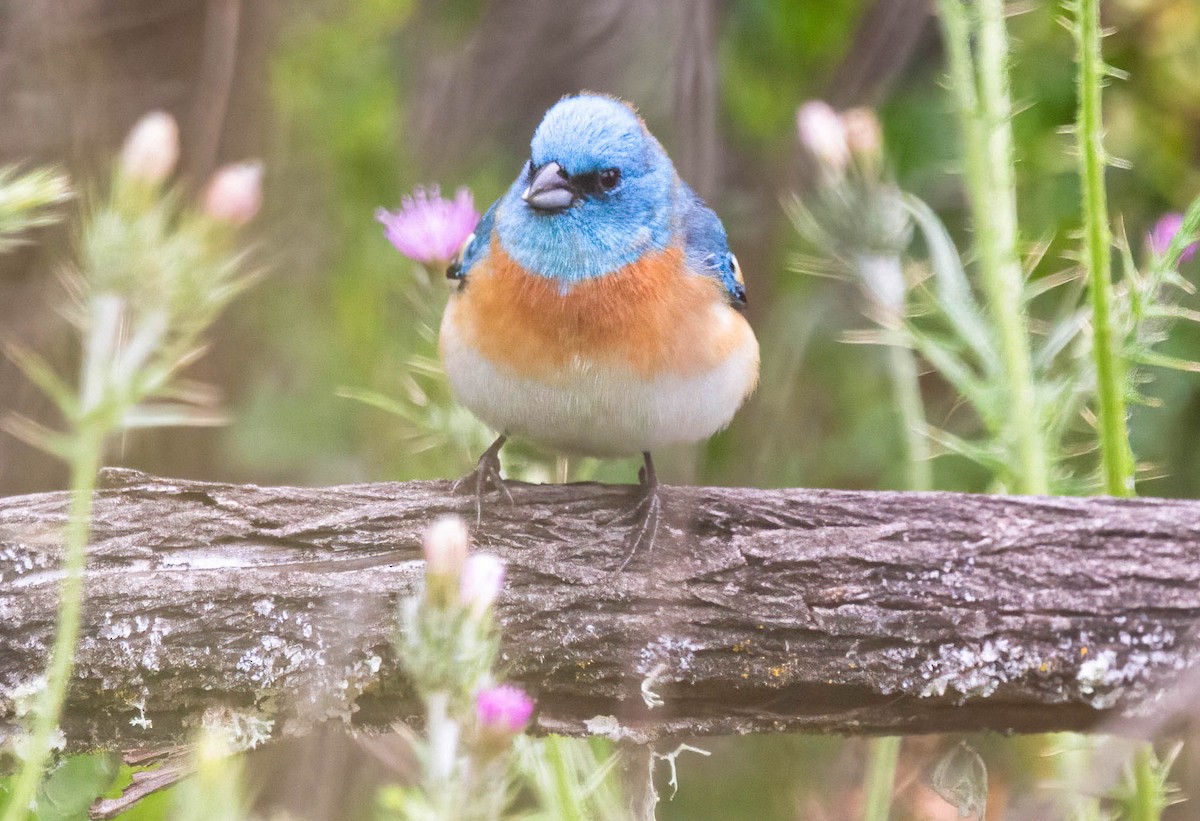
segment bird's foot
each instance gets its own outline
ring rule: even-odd
[[[481,455],[474,470],[454,482],[451,488],[451,493],[471,493],[475,495],[476,509],[476,525],[481,524],[483,495],[489,487],[496,489],[506,497],[510,504],[514,503],[513,497],[501,475],[499,452],[506,439],[505,435],[501,436]]]
[[[641,551],[648,556],[653,552],[662,518],[662,503],[657,484],[650,486],[643,486],[643,494],[638,502],[625,516],[631,525],[625,543],[628,553],[616,572],[621,573]]]
[[[620,521],[628,523],[630,530],[626,540],[627,555],[616,572],[621,573],[639,552],[644,552],[648,555],[653,551],[663,514],[662,500],[659,491],[659,485],[653,463],[649,453],[644,453],[644,465],[639,471],[639,483],[642,492],[640,498],[633,508],[613,520],[610,524]]]

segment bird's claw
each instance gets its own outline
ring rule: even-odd
[[[626,514],[620,518],[627,519],[630,523],[631,529],[626,539],[628,553],[616,572],[623,572],[639,552],[644,550],[648,557],[653,551],[662,518],[662,503],[657,484],[644,487],[643,495],[636,505]]]
[[[451,488],[451,493],[471,493],[475,495],[476,517],[476,525],[481,524],[483,496],[489,486],[501,492],[511,505],[515,503],[513,496],[501,474],[498,445],[494,445],[481,455],[475,469],[454,482]],[[497,444],[502,443],[502,438]]]
[[[648,556],[653,551],[662,517],[662,503],[659,491],[659,484],[651,455],[647,452],[643,453],[644,463],[638,474],[642,494],[637,504],[629,511],[613,519],[609,524],[622,520],[628,521],[631,529],[626,541],[628,552],[624,560],[616,572],[623,572],[638,552],[644,549]]]

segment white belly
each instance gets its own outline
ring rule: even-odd
[[[521,376],[496,367],[464,342],[451,321],[443,321],[441,344],[442,358],[453,391],[460,402],[497,431],[539,442],[565,452],[596,456],[620,456],[655,450],[667,445],[701,441],[727,426],[756,381],[759,355],[757,342],[749,332],[724,362],[705,372],[688,376],[662,375],[647,380],[620,366],[577,360],[546,382]]]

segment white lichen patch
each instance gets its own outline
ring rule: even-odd
[[[1110,649],[1094,654],[1080,665],[1076,677],[1080,685],[1080,690],[1083,694],[1095,696],[1091,700],[1094,706],[1101,709],[1113,705],[1124,689],[1120,686],[1125,677],[1119,667],[1116,653]]]
[[[317,665],[323,663],[323,653],[300,644],[290,643],[273,633],[261,637],[258,643],[244,651],[236,665],[236,669],[245,675],[249,681],[261,688],[271,687],[281,678],[297,669],[308,660]]]
[[[225,707],[210,707],[204,713],[201,719],[201,726],[206,732],[216,734],[222,739],[232,752],[240,752],[254,749],[269,740],[274,728],[274,721],[258,713]]]
[[[644,646],[639,652],[636,671],[643,676],[649,676],[651,671],[661,667],[655,674],[659,680],[665,680],[690,671],[694,660],[695,652],[700,646],[689,639],[663,635]]]
[[[924,660],[920,667],[920,677],[926,681],[920,693],[921,697],[943,697],[949,692],[957,693],[963,700],[974,697],[986,698],[994,693],[1001,685],[1015,680],[1042,665],[1041,660],[1005,637],[981,643],[973,642],[961,645],[947,644],[940,645],[938,658]]]
[[[3,713],[10,715],[18,719],[31,715],[41,694],[45,690],[47,681],[46,675],[38,675],[20,682],[0,694],[0,702],[3,706]]]
[[[616,717],[611,715],[597,715],[590,719],[585,720],[584,724],[589,734],[604,737],[614,741],[621,741],[625,736],[625,732]]]
[[[128,620],[121,620],[114,622],[110,612],[104,613],[104,622],[97,634],[103,639],[112,640],[127,639],[132,635],[134,630],[133,623]]]
[[[0,548],[0,583],[20,578],[36,570],[46,569],[50,563],[45,553],[31,549],[24,545],[16,544]]]
[[[1099,710],[1111,707],[1126,693],[1130,686],[1145,680],[1154,671],[1180,671],[1187,666],[1187,660],[1175,649],[1177,638],[1175,631],[1160,624],[1153,624],[1148,627],[1140,625],[1133,629],[1119,631],[1115,640],[1120,646],[1119,650],[1108,649],[1086,654],[1075,675],[1082,693],[1091,696],[1090,703]],[[1088,646],[1086,632],[1081,637],[1081,654]]]
[[[86,636],[81,639],[78,656],[85,657],[99,651],[107,654],[116,653],[128,667],[138,666],[145,671],[159,671],[163,661],[164,639],[174,631],[170,621],[159,616],[150,617],[139,614],[131,619],[114,619],[111,612],[105,612],[103,621],[96,633],[96,637]]]
[[[1002,685],[1019,680],[1022,676],[1053,673],[1059,695],[1064,699],[1083,697],[1095,709],[1109,709],[1133,687],[1147,681],[1152,674],[1184,669],[1188,661],[1176,649],[1176,632],[1159,625],[1123,629],[1114,636],[1098,637],[1085,630],[1073,635],[1063,635],[1048,655],[1023,647],[1003,637],[981,642],[940,645],[937,658],[925,659],[919,663],[919,678],[902,680],[899,690],[919,687],[922,697],[939,697],[957,694],[962,699],[991,696]],[[901,670],[916,661],[915,651],[896,650],[889,653],[889,659]],[[1069,685],[1073,674],[1077,687]]]

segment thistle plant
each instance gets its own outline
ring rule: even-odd
[[[337,393],[393,415],[399,419],[406,453],[413,455],[438,451],[453,453],[468,461],[491,442],[492,436],[470,413],[453,401],[437,355],[438,330],[447,293],[445,269],[471,234],[479,219],[470,190],[461,188],[452,199],[442,197],[437,187],[415,190],[412,195],[403,197],[400,208],[395,211],[378,208],[375,219],[384,226],[384,235],[397,251],[414,263],[396,279],[405,307],[406,333],[411,337],[406,360],[395,369],[400,384],[391,390],[362,386],[344,386]]]
[[[868,296],[867,314],[877,322],[879,333],[853,337],[886,345],[891,383],[900,419],[900,440],[905,443],[909,490],[930,490],[933,486],[930,448],[915,351],[904,335],[907,285],[901,259],[912,238],[913,221],[884,163],[882,133],[876,116],[867,109],[855,109],[839,114],[822,101],[809,101],[797,112],[797,128],[801,143],[815,162],[817,175],[813,202],[810,206],[797,197],[789,203],[789,212],[798,231],[832,260],[838,269],[856,279]],[[872,739],[867,757],[865,821],[886,821],[889,816],[901,740],[898,736]]]
[[[869,297],[867,312],[877,323],[882,333],[856,339],[888,343],[889,371],[901,422],[900,438],[905,445],[909,490],[932,489],[931,458],[919,381],[919,371],[914,352],[902,337],[907,286],[901,259],[911,240],[913,226],[900,192],[889,175],[883,157],[881,128],[872,111],[857,108],[840,115],[822,101],[809,101],[798,110],[797,125],[800,140],[816,164],[817,180],[811,205],[794,197],[787,206],[797,230],[831,259],[838,270],[856,279]]]
[[[904,438],[909,454],[922,453],[920,429],[942,450],[969,458],[990,471],[995,490],[1027,493],[1084,492],[1097,486],[1082,457],[1092,452],[1096,438],[1087,424],[1089,400],[1097,396],[1124,424],[1126,399],[1138,400],[1144,375],[1133,366],[1141,363],[1192,368],[1155,350],[1171,320],[1196,318],[1169,298],[1188,287],[1175,270],[1197,223],[1181,217],[1173,253],[1152,256],[1139,268],[1127,246],[1123,251],[1123,278],[1113,285],[1107,272],[1107,228],[1098,233],[1094,203],[1104,196],[1102,180],[1096,185],[1093,162],[1080,164],[1086,180],[1084,205],[1091,210],[1083,258],[1091,283],[1092,304],[1084,305],[1067,285],[1079,279],[1074,271],[1029,282],[1021,272],[1011,167],[1012,159],[1004,24],[991,0],[971,5],[945,0],[939,6],[949,57],[950,86],[961,114],[967,187],[974,217],[979,288],[972,282],[946,229],[929,206],[897,188],[881,168],[877,149],[854,151],[855,140],[871,147],[859,113],[837,114],[822,104],[805,105],[799,117],[802,141],[818,163],[817,191],[806,203],[794,202],[790,210],[798,231],[843,269],[853,272],[873,297],[868,313],[878,329],[850,338],[890,345],[896,401],[906,422]],[[940,374],[974,412],[982,431],[971,437],[924,424],[914,351]],[[1126,434],[1113,438],[1102,424],[1102,473],[1133,477]],[[1058,296],[1051,318],[1032,321],[1034,303],[1050,296]],[[909,237],[919,235],[927,255],[923,264],[910,258]],[[1103,152],[1097,138],[1081,142],[1081,154]],[[927,476],[911,470],[910,488],[929,487]],[[1081,108],[1081,117],[1095,117],[1098,101]]]
[[[1185,214],[1169,213],[1160,218],[1146,238],[1142,266],[1137,266],[1127,245],[1121,248],[1122,279],[1115,284],[1116,303],[1112,318],[1117,354],[1123,361],[1123,388],[1129,400],[1136,403],[1154,404],[1143,388],[1148,378],[1139,366],[1151,366],[1200,373],[1200,363],[1168,355],[1159,350],[1173,324],[1179,321],[1200,321],[1200,312],[1178,303],[1179,298],[1195,293],[1195,287],[1179,273],[1181,266],[1193,259],[1200,244],[1200,197],[1191,204]]]
[[[34,352],[12,347],[8,353],[29,379],[53,401],[66,425],[58,431],[16,414],[2,421],[7,432],[64,460],[70,467],[71,500],[64,540],[63,574],[55,636],[46,675],[34,708],[29,736],[21,742],[21,764],[4,809],[3,821],[26,818],[47,764],[65,697],[82,618],[84,570],[96,476],[109,441],[116,432],[148,427],[219,423],[211,390],[181,377],[181,372],[204,351],[203,336],[225,306],[250,282],[247,257],[236,245],[237,230],[258,211],[261,169],[253,165],[219,171],[210,184],[199,208],[186,204],[180,194],[164,188],[178,158],[178,131],[166,114],[151,114],[140,122],[129,136],[113,174],[107,197],[86,209],[81,218],[77,254],[64,275],[72,300],[68,315],[81,338],[80,371],[76,380],[64,377]]]
[[[975,230],[978,289],[968,277],[952,239],[930,207],[894,187],[875,162],[863,163],[851,148],[854,118],[808,103],[798,116],[801,140],[818,164],[817,190],[808,201],[792,203],[791,214],[799,233],[845,269],[854,272],[873,298],[868,314],[879,327],[852,339],[884,343],[905,354],[916,374],[914,350],[954,388],[980,421],[983,434],[970,438],[926,425],[923,430],[944,450],[968,457],[991,471],[997,489],[1026,493],[1106,491],[1116,496],[1134,493],[1134,459],[1128,436],[1127,402],[1145,401],[1143,364],[1200,371],[1195,363],[1173,359],[1157,350],[1172,322],[1200,315],[1175,303],[1174,296],[1192,290],[1177,269],[1200,235],[1200,201],[1182,215],[1168,215],[1149,235],[1140,264],[1126,240],[1120,246],[1121,278],[1112,279],[1112,237],[1105,190],[1100,95],[1104,78],[1116,75],[1101,62],[1098,1],[1081,0],[1068,24],[1077,40],[1080,64],[1078,141],[1084,227],[1080,270],[1029,282],[1021,266],[1013,168],[1007,34],[1000,0],[938,1],[949,61],[950,83],[962,125],[967,186]],[[1165,778],[1148,747],[1134,759],[1132,807],[1162,807]],[[867,818],[886,818],[887,753],[876,746],[870,758]],[[1090,751],[1085,739],[1056,738],[1063,784],[1088,766]],[[1065,812],[1076,818],[1098,818],[1097,801],[1067,793]],[[906,419],[923,419],[920,390],[896,393]],[[911,234],[920,235],[928,258],[904,266]],[[1057,295],[1050,318],[1034,320],[1034,302]],[[881,247],[892,262],[883,267],[872,260]],[[1097,450],[1100,455],[1098,471],[1082,457]],[[1075,282],[1085,285],[1089,300],[1080,301],[1082,290],[1062,286]]]
[[[521,736],[533,716],[534,702],[519,687],[499,682],[495,669],[499,641],[492,609],[502,589],[505,565],[493,555],[469,553],[467,528],[461,519],[447,516],[431,526],[423,538],[426,569],[423,590],[402,604],[396,646],[406,673],[425,707],[425,736],[411,739],[423,772],[418,785],[386,788],[380,795],[381,815],[386,818],[488,821],[517,818],[620,818],[618,797],[605,781],[614,761],[604,750],[564,739],[536,741]]]
[[[1020,261],[1012,129],[1013,108],[1009,88],[1009,53],[1004,0],[983,0],[969,4],[959,0],[939,0],[938,8],[949,60],[951,92],[955,97],[962,126],[966,172],[982,287],[994,330],[1003,377],[1004,407],[1008,408],[1001,438],[1016,456],[1008,478],[1012,490],[1022,493],[1047,493],[1051,485],[1051,432],[1035,389],[1034,360],[1030,347],[1027,308],[1028,292]]]
[[[399,210],[377,209],[375,216],[388,242],[413,264],[396,279],[405,305],[405,333],[410,335],[406,358],[394,371],[400,384],[389,390],[360,386],[344,386],[337,393],[393,415],[399,420],[406,454],[449,453],[466,464],[473,463],[478,453],[491,444],[495,436],[466,409],[454,400],[438,356],[438,334],[449,289],[445,270],[472,235],[480,217],[469,189],[459,188],[452,200],[442,196],[437,185],[403,196]],[[539,471],[531,459],[518,449],[506,449],[506,472],[524,479],[547,478],[548,471]]]
[[[1082,183],[1083,224],[1084,238],[1082,259],[1091,299],[1093,361],[1096,368],[1098,416],[1097,424],[1105,491],[1114,496],[1131,496],[1134,492],[1134,462],[1129,440],[1125,387],[1122,370],[1123,360],[1113,338],[1112,320],[1111,233],[1108,219],[1104,172],[1107,161],[1103,146],[1101,99],[1102,78],[1107,73],[1101,55],[1100,10],[1098,0],[1079,0],[1074,6],[1074,24],[1072,28],[1077,44],[1079,71],[1079,100],[1076,133],[1079,150],[1079,172]]]

